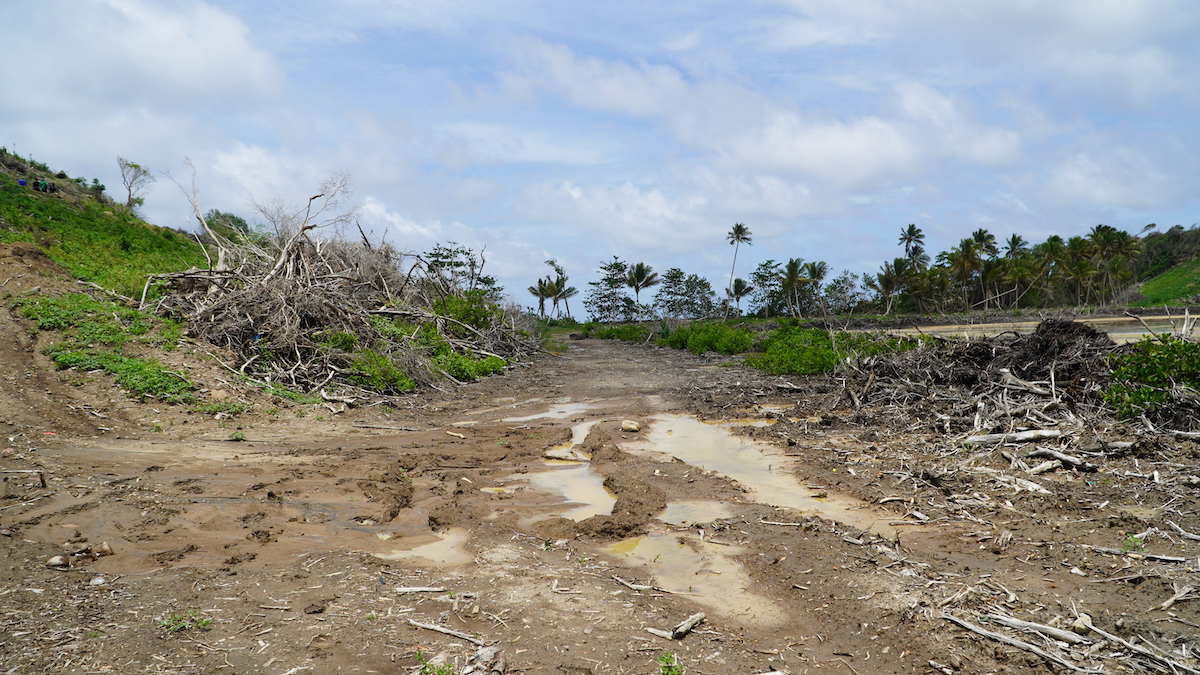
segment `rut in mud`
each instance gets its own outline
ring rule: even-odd
[[[227,420],[185,420],[168,409],[152,413],[166,431],[150,433],[130,427],[97,438],[25,427],[0,456],[6,484],[0,512],[0,660],[9,672],[408,673],[428,658],[461,672],[659,673],[659,656],[674,651],[688,673],[1056,672],[1053,657],[1083,667],[1153,671],[1189,667],[1200,616],[1187,586],[1197,567],[1197,512],[1195,443],[1133,434],[1121,427],[1055,427],[1062,435],[1032,444],[966,444],[961,421],[926,425],[889,399],[851,401],[838,381],[775,378],[688,353],[589,340],[573,342],[568,352],[406,409],[294,407],[242,419],[244,441],[228,441]],[[1079,642],[1012,632],[1047,655],[995,642],[942,617],[948,615],[990,631],[1008,631],[988,613],[1068,630],[1079,614],[1131,648],[1082,628]],[[1089,466],[1030,472],[1042,460],[1026,457],[1037,446],[1086,459]],[[708,618],[678,641],[653,635],[699,612]]]

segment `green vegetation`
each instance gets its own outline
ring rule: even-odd
[[[193,411],[208,414],[214,414],[223,413],[231,416],[240,414],[246,411],[247,405],[240,401],[228,399],[210,401],[193,407]]]
[[[204,630],[212,623],[212,619],[203,615],[197,610],[193,610],[185,614],[175,614],[162,619],[159,625],[168,631],[176,633],[191,630]]]
[[[1145,549],[1145,544],[1143,539],[1133,534],[1127,534],[1126,536],[1121,550],[1125,553],[1144,551]]]
[[[717,322],[695,322],[668,332],[658,340],[660,344],[677,349],[685,349],[697,355],[712,351],[728,355],[738,354],[750,351],[755,345],[755,337],[746,327]]]
[[[685,671],[680,663],[677,655],[672,652],[665,652],[658,657],[659,669],[659,675],[684,675]]]
[[[1191,304],[1200,293],[1200,258],[1183,263],[1146,281],[1139,290],[1144,298],[1134,305],[1145,307],[1168,305]]]
[[[825,330],[794,327],[783,327],[769,334],[760,346],[761,352],[747,356],[746,364],[773,374],[794,374],[801,375],[816,374],[830,371],[846,360],[916,348],[920,344],[917,339],[893,337],[878,333],[858,332],[833,332]]]
[[[430,662],[426,657],[425,653],[418,651],[416,657],[421,666],[415,675],[455,675],[455,671],[452,665],[446,664],[436,665]]]
[[[371,390],[382,393],[402,393],[416,389],[416,382],[401,370],[387,357],[372,349],[365,349],[358,352],[351,361],[349,365],[357,372],[350,378],[355,382]]]
[[[43,164],[27,161],[0,149],[0,243],[27,242],[35,244],[77,278],[93,282],[128,296],[140,296],[147,274],[205,265],[205,257],[200,245],[181,233],[147,224],[135,215],[130,208],[113,202],[106,197],[98,183],[88,189],[81,179],[70,180],[64,173],[54,174]],[[29,176],[55,182],[58,192],[47,193],[20,186],[17,178]]]
[[[125,345],[136,338],[149,342],[155,342],[151,332],[157,322],[154,318],[111,301],[96,299],[84,294],[68,294],[58,297],[25,297],[14,300],[11,305],[21,315],[33,321],[38,330],[60,331],[62,340],[45,349],[58,369],[74,369],[84,371],[104,371],[113,375],[118,384],[136,396],[153,396],[165,402],[179,403],[191,400],[195,386],[183,376],[167,370],[165,366],[157,361],[125,353]],[[178,327],[173,324],[159,324],[175,334]],[[158,342],[164,342],[160,334]]]
[[[1172,336],[1164,335],[1156,337],[1149,337],[1131,346],[1128,352],[1115,355],[1112,360],[1111,382],[1102,393],[1103,398],[1114,407],[1122,419],[1134,418],[1172,402],[1172,389],[1179,386],[1200,390],[1200,344]]]

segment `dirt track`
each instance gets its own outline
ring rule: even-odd
[[[836,384],[772,378],[680,352],[585,340],[506,375],[393,410],[264,402],[237,419],[214,420],[174,408],[110,404],[103,422],[84,409],[59,412],[53,428],[22,412],[0,460],[6,477],[0,518],[0,672],[405,673],[418,664],[417,650],[463,666],[476,647],[465,640],[410,625],[409,620],[463,631],[501,649],[509,673],[656,673],[659,654],[676,651],[688,673],[836,672],[853,674],[939,671],[1027,673],[1057,670],[1033,653],[982,640],[940,617],[946,611],[976,622],[988,610],[1067,628],[1078,611],[1109,631],[1171,651],[1194,642],[1200,607],[1184,598],[1167,610],[1154,610],[1195,574],[1197,546],[1172,530],[1200,531],[1194,492],[1176,486],[1194,471],[1194,443],[1142,444],[1091,473],[1061,471],[1034,479],[1051,494],[1018,493],[986,472],[1008,468],[999,448],[971,449],[901,418],[839,407]],[[541,459],[546,448],[569,446],[572,426],[590,435],[573,449],[593,453],[591,468],[554,466]],[[684,640],[663,640],[645,628],[668,629],[700,610],[709,618]],[[168,632],[159,622],[196,611],[213,622],[201,629]],[[730,472],[764,465],[763,483],[730,481]],[[553,481],[595,501],[565,505]],[[1155,526],[1172,537],[1150,534],[1142,551],[1126,538]],[[103,388],[90,383],[73,387],[77,405]],[[48,568],[49,557],[73,553],[70,567]],[[1187,558],[1182,562],[1145,559],[1147,553]],[[640,432],[621,431],[623,419],[641,423]],[[236,424],[246,440],[226,441]],[[444,591],[403,592],[406,587],[434,587]],[[1130,550],[1112,555],[1086,546]],[[105,541],[113,554],[94,558]]]

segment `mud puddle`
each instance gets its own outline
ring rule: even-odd
[[[668,455],[703,469],[716,472],[735,480],[751,490],[750,497],[756,502],[819,516],[878,534],[892,535],[895,531],[888,524],[895,516],[875,513],[866,503],[819,488],[805,488],[790,471],[796,463],[783,455],[775,448],[731,435],[726,428],[702,422],[692,417],[675,415],[661,415],[655,417],[643,443],[628,448],[647,456]]]
[[[743,566],[732,557],[744,552],[741,547],[715,544],[689,535],[662,534],[644,536],[622,541],[607,547],[605,551],[627,564],[645,567],[653,576],[653,585],[675,593],[683,594],[717,615],[738,620],[743,623],[764,626],[782,625],[787,619],[786,613],[771,599],[746,591],[752,582]]]
[[[581,401],[579,402],[563,402],[551,406],[547,411],[529,415],[503,418],[502,422],[524,422],[545,419],[566,419],[580,414],[596,407],[596,401]]]
[[[472,562],[473,556],[465,550],[465,545],[469,538],[469,532],[464,528],[452,528],[443,535],[437,536],[436,540],[429,543],[417,545],[408,549],[396,549],[389,553],[373,553],[376,558],[392,561],[408,561],[440,567],[458,566]],[[418,539],[428,539],[428,535]]]

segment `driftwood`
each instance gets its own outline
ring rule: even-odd
[[[698,613],[689,617],[675,626],[670,631],[666,631],[649,627],[645,630],[655,635],[666,639],[679,640],[687,635],[700,623],[705,620],[706,616],[704,613]]]
[[[1030,430],[1022,432],[977,435],[967,437],[963,442],[969,444],[1019,443],[1062,437],[1063,432],[1059,430]]]
[[[436,593],[445,592],[447,588],[441,587],[397,587],[393,589],[395,593],[401,594],[414,593]]]
[[[408,623],[415,627],[434,631],[462,639],[478,646],[483,646],[485,641],[465,633],[433,624],[424,623],[409,619]]]
[[[1069,465],[1082,471],[1093,472],[1098,470],[1096,466],[1087,462],[1080,458],[1057,451],[1049,448],[1040,447],[1026,454],[1027,457],[1036,458],[1046,457],[1060,461],[1063,465]]]
[[[1103,638],[1150,659],[1167,668],[1171,673],[1180,670],[1193,674],[1200,675],[1200,671],[1168,658],[1160,653],[1151,651],[1127,641],[1120,637],[1107,632],[1093,625],[1089,619],[1083,622],[1090,631],[1094,632]]]
[[[1074,671],[1085,673],[1103,673],[1103,669],[1098,668],[1092,669],[1082,667],[1044,650],[1036,646],[1009,636],[982,628],[948,613],[942,613],[941,618],[952,622],[970,631],[992,640],[1028,651],[1041,657],[1046,660]]]
[[[1090,644],[1091,640],[1071,631],[1065,630],[1042,624],[1035,623],[996,613],[988,613],[988,620],[1019,630],[1044,634],[1058,640],[1075,644]]]

